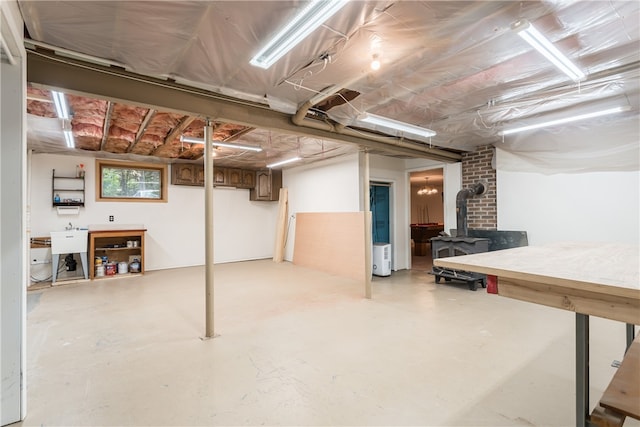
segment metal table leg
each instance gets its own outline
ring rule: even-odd
[[[52,254],[52,284],[56,283],[58,269],[59,261],[59,254]]]
[[[634,340],[635,336],[635,325],[627,323],[626,326],[626,344],[625,353],[631,345]]]
[[[584,427],[588,426],[587,421],[589,409],[589,316],[581,313],[576,313],[576,427]]]

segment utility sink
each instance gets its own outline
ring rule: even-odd
[[[54,231],[50,232],[51,240],[52,266],[52,283],[56,282],[60,254],[66,254],[79,253],[80,255],[85,279],[88,279],[87,251],[88,235],[88,230],[83,230],[73,229],[65,231]]]
[[[50,233],[51,237],[51,254],[62,254],[87,252],[88,230],[69,230],[67,231],[53,231]]]

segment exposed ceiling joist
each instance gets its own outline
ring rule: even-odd
[[[173,129],[165,139],[164,144],[171,143],[177,137],[182,134],[187,127],[196,119],[192,116],[186,116],[181,119],[179,124]]]
[[[100,150],[103,150],[107,142],[111,119],[112,114],[113,110],[113,102],[109,101],[107,103],[107,110],[105,116],[103,128],[103,133]]]
[[[146,115],[141,124],[134,141],[128,148],[127,152],[131,152],[139,142],[148,126],[149,122],[152,120],[156,113],[156,109],[149,109]]]

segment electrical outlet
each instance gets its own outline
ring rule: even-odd
[[[114,220],[114,215],[109,215],[109,222],[113,222]]]

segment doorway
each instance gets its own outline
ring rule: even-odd
[[[390,243],[390,187],[388,184],[372,183],[370,185],[370,207],[372,214],[372,243]]]
[[[410,173],[410,195],[411,215],[410,219],[411,235],[411,269],[431,272],[432,262],[430,239],[437,236],[444,231],[444,202],[443,181],[444,171],[442,167]]]

